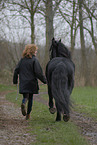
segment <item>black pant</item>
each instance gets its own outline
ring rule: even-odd
[[[33,99],[33,94],[28,93],[24,93],[26,94],[23,94],[23,98],[22,103],[25,104],[26,104],[27,100],[28,101],[27,110],[27,114],[31,114],[30,113],[32,109]]]

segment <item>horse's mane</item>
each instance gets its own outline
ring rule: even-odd
[[[52,42],[50,49],[50,55],[51,53],[50,58],[51,59],[53,59],[55,57],[65,57],[71,59],[71,54],[69,50],[67,48],[61,41],[61,39],[58,41],[56,41],[53,37]]]

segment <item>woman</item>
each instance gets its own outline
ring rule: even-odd
[[[23,98],[21,106],[21,110],[23,115],[26,116],[26,120],[28,120],[30,118],[30,114],[32,109],[33,99],[33,94],[38,94],[39,88],[38,82],[37,78],[38,79],[44,83],[45,85],[46,83],[46,79],[44,75],[43,74],[42,68],[41,67],[37,58],[36,59],[37,49],[38,49],[35,44],[27,44],[25,47],[25,48],[23,52],[23,56],[16,67],[14,71],[13,82],[13,84],[17,84],[18,82],[18,74],[19,76],[19,93],[22,94],[23,94]],[[28,99],[27,114],[26,111],[25,105],[27,101]]]

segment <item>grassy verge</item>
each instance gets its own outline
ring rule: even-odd
[[[29,127],[32,129],[31,134],[33,134],[34,135],[36,139],[34,143],[32,144],[39,145],[44,145],[42,144],[49,145],[89,145],[83,136],[80,135],[80,131],[79,131],[78,127],[77,127],[71,122],[65,123],[64,121],[58,122],[54,122],[56,114],[53,115],[49,113],[48,108],[47,106],[41,103],[37,102],[34,101],[33,108],[33,110],[31,114],[31,120],[29,122]],[[10,86],[0,85],[0,92],[5,91],[12,90],[6,96],[6,97],[9,101],[13,102],[19,106],[20,106],[22,97],[20,94],[17,100],[16,102],[17,89],[16,86]],[[44,91],[45,93],[46,86],[41,86],[41,91],[45,90]],[[45,96],[42,97],[47,99],[47,95]]]
[[[74,89],[72,94],[72,98],[74,102],[74,107],[77,111],[85,113],[85,115],[95,118],[97,121],[97,87],[94,88],[90,87],[79,87]]]
[[[8,85],[4,85],[0,84],[0,92],[12,91],[13,89],[15,91],[16,90],[16,86]]]
[[[89,116],[87,117],[92,117],[96,119],[97,121],[97,87],[78,87],[74,88],[74,89],[72,93],[71,98],[71,99],[73,103],[73,108],[74,110],[79,112],[81,113],[85,113],[85,115]],[[41,95],[43,99],[47,100],[48,98],[48,94],[43,94]],[[43,85],[42,88],[43,90]],[[46,89],[47,91],[47,88]]]

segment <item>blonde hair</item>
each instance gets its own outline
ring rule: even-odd
[[[23,52],[23,58],[26,57],[28,58],[32,58],[32,55],[34,55],[36,50],[38,49],[36,45],[34,44],[27,44],[25,47],[25,48]]]

